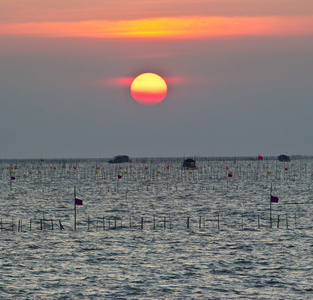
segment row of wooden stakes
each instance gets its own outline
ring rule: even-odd
[[[100,230],[123,229],[124,228],[145,230],[150,224],[150,229],[154,230],[161,229],[173,229],[173,223],[171,218],[164,217],[157,220],[154,215],[152,219],[141,217],[139,223],[137,218],[135,222],[130,216],[127,224],[123,224],[123,218],[114,216],[112,217],[107,217],[97,218],[96,221],[92,221],[89,216],[85,225],[85,227],[87,222],[87,231],[94,229],[97,231]],[[32,218],[25,225],[22,221],[22,219],[18,220],[17,225],[15,223],[13,217],[11,222],[4,222],[0,218],[0,231],[13,231],[22,232],[36,230],[64,230],[65,228],[60,220],[57,221],[52,219],[40,219],[35,222]],[[211,228],[220,230],[222,225],[220,219],[220,215],[218,212],[215,219],[207,219],[201,216],[196,221],[190,217],[186,217],[185,229],[196,229],[203,230],[209,227],[206,225],[210,222],[212,224]],[[290,228],[288,215],[285,215],[285,219],[281,218],[281,216],[277,214],[277,220],[270,219],[269,228],[280,228],[282,220],[284,221],[286,230]],[[241,214],[241,229],[245,229],[244,214]],[[259,230],[261,227],[260,216],[258,214],[256,225]],[[297,214],[294,217],[294,229],[297,229]],[[82,228],[84,222],[80,222],[78,227]],[[67,228],[71,230],[70,226]]]

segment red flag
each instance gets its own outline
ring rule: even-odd
[[[83,205],[83,201],[79,199],[75,198],[75,205]]]
[[[263,156],[260,156],[259,154],[258,159],[259,160],[263,160]]]

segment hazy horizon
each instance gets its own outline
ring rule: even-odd
[[[0,113],[0,158],[17,158],[112,157],[120,153],[140,157],[204,156],[299,155],[312,155],[313,143],[311,137],[313,88],[312,81],[313,59],[313,7],[310,1],[288,1],[240,0],[221,2],[216,0],[188,1],[155,1],[147,3],[119,0],[113,3],[73,1],[32,1],[8,2],[1,0],[0,50]],[[156,106],[146,106],[138,103],[131,97],[129,80],[145,72],[157,73],[167,81],[168,89],[166,98]]]

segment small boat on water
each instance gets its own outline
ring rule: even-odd
[[[196,169],[196,164],[195,160],[191,158],[188,158],[184,160],[182,167],[184,169]]]
[[[130,156],[124,155],[118,155],[113,158],[114,159],[109,160],[109,163],[123,163],[132,162],[129,157]]]

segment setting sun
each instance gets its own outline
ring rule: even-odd
[[[135,78],[132,83],[130,88],[132,96],[138,103],[146,105],[154,105],[161,102],[165,97],[167,93],[167,87],[166,83],[163,78],[156,74],[152,73],[144,73]]]

